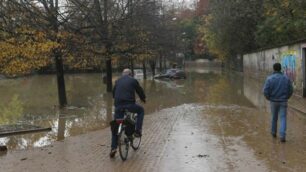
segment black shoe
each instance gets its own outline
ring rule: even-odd
[[[276,134],[273,133],[271,134],[273,138],[276,138],[277,137]]]
[[[136,130],[134,134],[134,136],[138,138],[142,136],[141,131]]]
[[[114,158],[116,154],[117,150],[116,149],[112,149],[109,155],[111,157],[109,158]]]
[[[285,138],[281,138],[280,141],[280,142],[285,143],[286,141],[286,139]]]

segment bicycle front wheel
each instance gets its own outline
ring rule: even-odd
[[[122,160],[125,161],[127,159],[129,147],[129,141],[127,137],[124,133],[124,129],[123,131],[122,129],[118,136],[118,141],[119,153]]]
[[[141,142],[141,137],[133,137],[133,139],[131,145],[131,146],[135,151],[138,150],[139,147]],[[132,117],[134,121],[137,121],[137,115],[135,112]]]

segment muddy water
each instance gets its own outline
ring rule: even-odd
[[[303,171],[306,167],[306,133],[306,120],[304,116],[289,108],[288,123],[288,143],[280,144],[278,140],[272,139],[269,134],[270,118],[268,105],[261,93],[262,82],[257,81],[237,74],[231,74],[217,69],[198,69],[189,70],[187,80],[167,81],[155,81],[149,80],[140,82],[144,88],[148,98],[145,108],[147,115],[171,107],[176,108],[183,104],[197,104],[204,107],[198,120],[193,121],[200,124],[204,121],[206,126],[198,129],[211,134],[218,138],[220,143],[215,143],[224,151],[219,153],[222,158],[227,159],[228,165],[235,169],[235,164],[239,161],[247,162],[256,160],[260,162],[252,169],[264,169],[264,171]],[[68,108],[60,111],[56,106],[57,102],[56,81],[54,76],[37,76],[12,80],[0,80],[0,102],[1,106],[0,111],[0,124],[27,123],[46,127],[51,126],[53,131],[47,133],[31,134],[0,138],[0,144],[6,144],[11,149],[25,149],[33,147],[40,147],[51,143],[56,140],[62,140],[67,137],[72,136],[107,127],[112,113],[112,95],[104,93],[105,87],[102,82],[100,74],[80,74],[76,75],[66,75],[67,92],[69,104]],[[186,128],[195,126],[189,123],[182,126],[177,126],[177,130],[183,132]],[[170,168],[168,163],[164,169],[174,169],[175,165]],[[244,171],[249,169],[242,166],[239,170]],[[243,159],[234,158],[238,155],[242,155]],[[173,137],[180,140],[179,135]],[[256,159],[249,158],[255,156]]]
[[[112,98],[110,94],[105,93],[105,85],[102,83],[101,74],[78,74],[74,75],[65,75],[67,93],[67,97],[69,104],[68,108],[60,111],[57,106],[58,101],[55,76],[51,75],[42,75],[16,79],[12,80],[0,80],[0,93],[1,97],[0,102],[0,125],[21,123],[35,125],[43,127],[52,127],[52,131],[47,133],[30,134],[0,138],[0,144],[5,144],[11,149],[24,149],[32,147],[38,147],[47,145],[56,140],[61,140],[69,136],[77,135],[107,127],[109,122],[112,118]],[[164,80],[152,80],[140,81],[148,97],[145,109],[147,114],[158,111],[165,108],[177,106],[186,103],[232,103],[247,106],[253,106],[242,94],[242,78],[239,77],[239,82],[235,79],[230,79],[221,73],[221,70],[200,69],[196,71],[189,71],[187,80],[166,81]]]

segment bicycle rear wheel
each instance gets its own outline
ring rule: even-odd
[[[134,137],[132,141],[131,147],[136,151],[136,149],[137,151],[140,146],[141,141],[141,137]]]
[[[128,138],[124,133],[124,129],[122,129],[118,136],[118,141],[119,153],[122,160],[125,161],[127,159],[129,147],[129,142]]]

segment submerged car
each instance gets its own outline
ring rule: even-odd
[[[167,79],[165,78],[172,79],[186,79],[186,75],[184,71],[179,69],[169,69],[164,73],[158,74],[153,77],[156,79]]]

